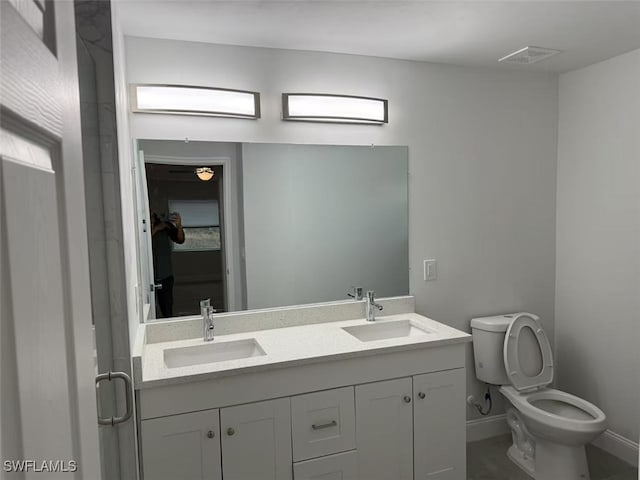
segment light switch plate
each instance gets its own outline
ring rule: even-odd
[[[424,281],[432,281],[437,279],[437,263],[435,259],[431,259],[429,260],[424,260],[423,268],[424,276]]]

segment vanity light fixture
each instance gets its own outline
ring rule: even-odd
[[[208,167],[200,167],[195,169],[195,173],[199,179],[203,181],[207,181],[211,180],[214,176],[214,172],[212,168]]]
[[[383,125],[388,122],[388,100],[377,98],[345,95],[302,93],[282,93],[282,104],[283,120],[294,121],[345,123]]]
[[[260,118],[260,94],[256,92],[231,89],[196,86],[149,84],[130,84],[131,110],[135,113],[155,113],[189,115],[198,115],[224,117],[254,119]]]

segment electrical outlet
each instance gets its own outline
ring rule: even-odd
[[[423,268],[424,276],[424,281],[432,281],[437,279],[437,263],[435,259],[429,260],[424,260]]]

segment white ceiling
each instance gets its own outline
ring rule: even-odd
[[[118,2],[119,20],[126,35],[184,40],[223,44],[344,53],[463,65],[559,72],[573,70],[640,47],[640,1],[472,1],[328,0],[265,0],[261,1],[171,0],[111,0]],[[528,45],[562,50],[561,54],[533,65],[524,66],[499,64],[496,59]]]

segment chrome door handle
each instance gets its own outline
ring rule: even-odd
[[[332,427],[337,426],[337,422],[336,420],[332,420],[332,421],[322,424],[312,424],[312,426],[311,426],[313,430],[318,430]]]
[[[130,419],[133,413],[132,390],[132,382],[130,376],[124,372],[115,372],[109,371],[109,372],[97,375],[95,380],[96,390],[96,395],[97,393],[98,385],[103,381],[111,381],[117,379],[124,381],[125,389],[126,411],[124,415],[120,416],[105,418],[100,417],[98,412],[98,423],[101,425],[114,425],[125,422]]]

